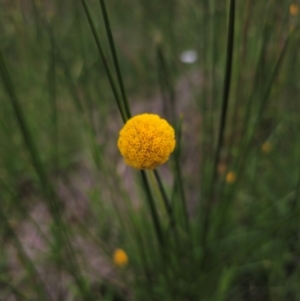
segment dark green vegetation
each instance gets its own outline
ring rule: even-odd
[[[0,300],[96,300],[147,301],[296,300],[300,300],[299,237],[300,193],[300,105],[299,14],[296,2],[279,0],[209,1],[79,0],[26,0],[0,0],[0,142]],[[135,171],[125,167],[116,145],[119,130],[130,115],[143,112],[159,113],[173,124],[177,135],[177,147],[168,163],[154,171]],[[130,258],[126,268],[114,267],[111,257],[116,248],[123,248]],[[178,59],[182,52],[191,49],[198,52],[198,60],[189,66]]]

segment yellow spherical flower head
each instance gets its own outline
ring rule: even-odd
[[[229,184],[233,184],[236,180],[236,174],[233,172],[231,171],[227,173],[226,178],[226,182]]]
[[[128,120],[120,132],[118,142],[118,147],[127,164],[137,169],[153,169],[167,161],[175,146],[175,132],[171,125],[165,120],[154,114],[146,114],[137,115]]]
[[[128,261],[128,257],[125,251],[119,248],[117,249],[116,249],[113,255],[113,261],[115,265],[119,267],[123,267],[127,265]]]

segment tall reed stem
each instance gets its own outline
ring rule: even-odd
[[[227,110],[228,106],[230,90],[231,79],[232,69],[233,53],[234,45],[234,36],[235,14],[235,0],[230,0],[229,17],[228,27],[227,42],[227,46],[226,61],[224,81],[223,91],[222,106],[220,120],[219,132],[216,151],[213,169],[212,173],[211,186],[208,202],[210,202],[206,204],[203,227],[202,246],[205,247],[206,242],[209,229],[209,224],[212,204],[210,204],[213,200],[215,186],[216,184],[217,168],[219,161],[224,138],[224,134],[226,125]]]

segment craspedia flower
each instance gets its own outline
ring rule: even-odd
[[[175,133],[173,128],[166,120],[155,114],[144,114],[137,115],[128,120],[120,132],[118,142],[118,147],[126,163],[127,164],[137,169],[153,169],[166,162],[173,151],[175,147]]]
[[[293,3],[290,5],[289,11],[290,9],[290,15],[295,16],[299,13],[299,6],[297,4]]]
[[[119,249],[116,249],[113,255],[113,261],[115,265],[119,267],[123,267],[127,265],[128,263],[128,257],[126,253],[123,249],[117,248]]]
[[[225,178],[227,183],[229,184],[233,184],[236,180],[236,176],[237,177],[235,173],[231,171],[227,173],[226,178]]]

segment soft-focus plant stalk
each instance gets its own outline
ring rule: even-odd
[[[123,100],[123,104],[126,112],[127,119],[131,118],[131,114],[125,89],[121,72],[114,43],[114,41],[111,30],[108,16],[104,0],[99,0],[100,2],[102,12],[106,30],[109,42],[112,55],[115,68],[119,85],[119,86]]]
[[[118,108],[124,123],[128,119],[128,115],[127,117],[124,104],[121,100],[113,75],[106,56],[103,49],[102,44],[100,40],[96,31],[96,27],[93,20],[89,9],[85,0],[81,0],[92,31],[99,52],[106,71],[111,87],[118,106]]]
[[[219,131],[217,144],[212,174],[209,198],[204,206],[204,210],[202,234],[202,242],[201,244],[203,248],[206,248],[207,237],[210,230],[210,226],[211,210],[212,206],[213,198],[215,192],[217,176],[217,168],[220,158],[221,149],[222,149],[226,124],[227,110],[228,106],[230,89],[233,58],[234,37],[235,19],[235,0],[231,0],[229,7],[228,27],[227,36],[227,44],[226,61],[224,79],[223,93],[221,114],[220,119]],[[206,259],[205,253],[203,257],[203,263]]]

